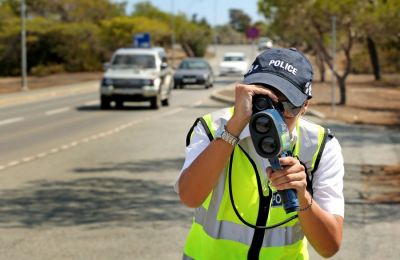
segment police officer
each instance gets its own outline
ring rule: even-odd
[[[184,259],[308,259],[307,240],[322,257],[331,257],[338,251],[341,243],[344,214],[343,181],[344,169],[340,143],[328,130],[302,117],[309,106],[309,100],[312,96],[311,85],[313,74],[312,67],[308,59],[300,52],[295,49],[273,48],[265,51],[257,56],[250,70],[244,77],[244,82],[235,87],[235,107],[220,110],[197,119],[187,137],[186,158],[175,187],[182,202],[187,206],[195,209],[193,223],[188,235],[184,250]],[[284,169],[272,171],[267,160],[258,155],[251,140],[248,123],[252,115],[252,97],[257,94],[267,95],[282,112],[290,133],[293,156],[278,159]],[[281,198],[276,191],[295,188],[299,202],[299,210],[288,214],[283,210]]]

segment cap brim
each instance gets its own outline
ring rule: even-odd
[[[283,78],[273,74],[265,73],[261,72],[259,73],[255,73],[248,76],[244,78],[243,83],[248,84],[265,84],[277,89],[279,91],[295,106],[298,107],[302,106],[307,99],[307,95],[303,93],[294,85],[289,81]]]

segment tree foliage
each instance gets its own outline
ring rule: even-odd
[[[162,11],[148,3],[144,2],[136,4],[134,12],[129,15],[124,14],[125,4],[119,4],[109,0],[26,0],[27,10],[26,30],[27,39],[28,73],[34,72],[42,75],[56,70],[77,71],[88,71],[101,69],[103,61],[108,60],[114,50],[121,47],[126,47],[132,44],[134,34],[146,32],[151,34],[152,45],[167,47],[171,45],[172,34],[175,27],[176,41],[181,44],[189,56],[203,56],[211,39],[211,29],[205,20],[197,21],[189,21],[184,14],[172,15]],[[21,33],[20,0],[0,0],[0,75],[20,75],[21,45]]]
[[[127,47],[132,45],[132,38],[134,34],[147,32],[150,33],[154,45],[165,45],[165,43],[170,41],[170,27],[161,21],[142,16],[129,17],[125,16],[120,16],[108,20],[104,20],[101,25],[101,29],[103,42],[105,47],[110,50],[113,51],[118,48],[123,47]]]
[[[230,26],[236,30],[236,31],[244,33],[251,23],[251,18],[245,13],[240,9],[230,9],[229,12],[229,22]]]
[[[340,90],[340,104],[346,104],[346,80],[352,68],[352,51],[356,43],[368,36],[373,36],[379,39],[379,28],[386,32],[385,41],[399,42],[399,1],[395,0],[373,0],[369,1],[347,0],[327,1],[329,0],[304,0],[292,1],[276,0],[264,1],[258,0],[258,7],[265,17],[272,21],[270,28],[272,33],[282,39],[282,43],[300,48],[304,50],[312,50],[314,54],[332,70],[338,81]],[[343,54],[344,59],[338,65],[337,69],[333,70],[332,54],[330,50],[332,43],[332,17],[336,17],[337,52]],[[387,24],[393,25],[389,28]],[[389,17],[385,16],[389,13]]]

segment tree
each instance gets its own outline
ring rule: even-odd
[[[64,22],[91,22],[98,23],[102,20],[125,14],[124,13],[125,4],[112,3],[110,0],[36,0],[26,0],[27,9],[30,16],[39,16],[48,19],[56,20]],[[20,3],[21,0],[3,0],[6,2],[10,3],[16,13],[19,13]]]
[[[20,41],[20,21],[19,17],[14,14],[12,7],[9,3],[0,3],[0,75],[17,75],[20,71],[19,61],[20,59],[20,52],[15,50],[18,48]]]
[[[244,33],[251,23],[251,18],[241,10],[239,9],[229,9],[229,16],[230,20],[229,23],[233,29],[234,28],[237,31],[243,33]]]
[[[107,49],[113,51],[118,48],[125,47],[131,45],[133,35],[137,33],[141,33],[145,32],[150,33],[153,45],[164,45],[170,41],[169,34],[170,36],[170,30],[168,25],[161,21],[142,16],[129,17],[125,16],[120,16],[112,19],[104,20],[101,24],[101,32],[103,43]]]
[[[283,0],[272,0],[270,1],[258,1],[259,8],[267,18],[272,19],[272,26],[276,33],[280,33],[281,38],[299,47],[312,49],[321,57],[331,70],[338,82],[340,93],[340,99],[339,104],[344,105],[346,102],[346,80],[351,70],[352,61],[351,52],[354,42],[357,38],[359,31],[357,27],[357,13],[364,8],[362,1],[352,0],[339,0],[335,1],[313,0],[301,0],[289,3]],[[344,60],[342,66],[335,70],[330,51],[331,41],[331,18],[335,16],[337,19],[337,51],[343,53]]]
[[[365,2],[365,7],[360,14],[359,28],[362,29],[363,36],[366,41],[371,63],[376,81],[381,79],[381,73],[378,45],[383,46],[387,46],[390,48],[396,48],[396,43],[399,44],[400,40],[400,26],[398,21],[400,20],[400,1],[396,0],[371,0]]]
[[[206,52],[208,44],[211,42],[212,38],[211,28],[208,24],[204,19],[198,22],[195,18],[192,22],[187,18],[185,14],[172,15],[162,11],[155,7],[150,3],[142,2],[135,5],[135,9],[131,16],[144,16],[152,19],[157,20],[162,22],[169,27],[168,33],[172,35],[172,20],[174,20],[174,27],[176,39],[181,45],[187,56],[204,56]]]
[[[217,26],[215,29],[217,37],[217,40],[218,44],[241,44],[245,42],[245,38],[243,34],[235,30],[229,25],[220,25],[222,26]]]

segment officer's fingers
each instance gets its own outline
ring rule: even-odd
[[[289,156],[287,157],[285,157],[279,158],[279,161],[282,166],[286,166],[293,165],[299,163],[299,160],[293,157]]]
[[[290,182],[304,181],[305,179],[305,177],[303,173],[302,172],[299,172],[295,173],[282,175],[279,177],[272,180],[271,181],[272,183],[275,187],[283,184],[292,183]]]
[[[305,168],[302,164],[298,163],[296,163],[292,165],[284,166],[284,171],[288,174],[300,172],[304,172],[305,174]]]
[[[258,94],[265,95],[269,96],[274,102],[278,102],[278,98],[276,94],[270,89],[268,89],[260,85],[248,85],[252,87],[252,90],[254,94]]]
[[[236,90],[235,88],[236,95],[240,95],[253,96],[256,94],[260,94],[265,95],[270,97],[273,101],[278,102],[278,98],[274,92],[270,89],[268,89],[260,85],[256,85],[252,84],[248,85],[239,83],[239,84],[236,85]]]
[[[272,178],[272,172],[273,174],[272,167],[267,167],[266,170],[267,177],[270,179]]]
[[[294,189],[298,191],[304,190],[303,189],[307,186],[305,185],[307,184],[302,181],[295,181],[291,182],[284,183],[278,184],[273,186],[278,190],[281,190]]]

